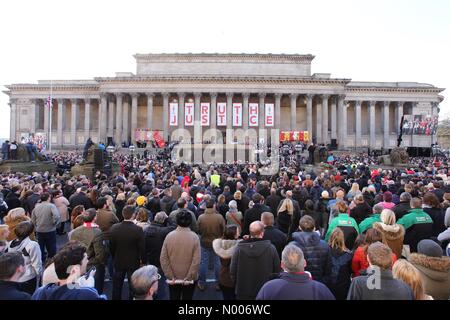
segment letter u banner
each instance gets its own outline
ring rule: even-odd
[[[194,103],[185,103],[185,126],[193,126],[194,124]]]
[[[227,124],[227,107],[226,103],[217,103],[217,126],[226,126]]]

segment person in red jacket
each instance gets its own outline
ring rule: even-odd
[[[364,243],[355,250],[354,255],[352,261],[352,269],[353,277],[356,277],[366,273],[366,269],[369,267],[369,263],[367,259],[367,250],[369,246],[373,243],[378,242],[382,242],[382,236],[381,232],[376,229],[370,228],[366,233],[366,238]],[[394,253],[392,255],[393,265],[397,259],[396,255]]]

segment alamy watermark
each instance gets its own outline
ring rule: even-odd
[[[180,141],[174,147],[171,153],[171,159],[174,163],[179,164],[183,163],[200,165],[223,164],[258,164],[260,175],[272,175],[278,173],[279,169],[279,129],[227,129],[222,131],[215,129],[208,129],[203,132],[200,125],[195,124],[193,137],[188,129],[180,128],[173,131],[171,135],[171,141]],[[224,144],[223,133],[225,133],[225,142]]]

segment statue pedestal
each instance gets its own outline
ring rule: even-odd
[[[0,163],[0,172],[21,172],[25,173],[30,174],[34,172],[46,172],[44,171],[55,172],[56,170],[56,165],[51,161],[38,161],[34,162],[15,160],[7,160]]]

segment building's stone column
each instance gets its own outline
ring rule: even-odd
[[[242,92],[243,100],[243,112],[242,121],[243,129],[246,130],[248,129],[249,125],[249,109],[248,111],[250,93],[246,92],[244,92],[243,94]]]
[[[33,134],[36,132],[36,113],[39,109],[39,100],[37,99],[31,99],[32,106],[30,111],[29,114],[29,132]]]
[[[46,137],[46,138],[49,143],[49,126],[51,107],[48,106],[47,100],[44,100],[44,130]]]
[[[63,99],[59,99],[57,100],[58,104],[58,109],[57,128],[57,144],[62,147],[63,145],[63,132],[64,128],[65,110],[65,106],[64,101]]]
[[[331,139],[333,139],[337,140],[337,101],[336,103],[337,99],[335,95],[332,99],[331,110]]]
[[[108,122],[107,137],[113,137],[114,139],[114,115],[115,103],[112,96],[109,97],[108,112]]]
[[[376,101],[370,101],[369,108],[369,117],[370,129],[370,133],[369,144],[370,148],[375,148],[376,146],[376,129],[375,127],[376,123],[375,119],[376,119],[375,111]]]
[[[259,93],[259,121],[258,126],[260,129],[264,129],[265,127],[265,101],[266,93]]]
[[[312,131],[313,126],[312,119],[312,105],[313,95],[311,94],[307,94],[306,97],[307,101],[306,105],[307,123],[307,130],[309,134],[310,143],[311,141],[312,143],[312,136],[313,138]]]
[[[178,110],[179,122],[178,128],[184,128],[185,118],[184,120],[185,114],[185,105],[184,107],[185,101],[185,93],[178,93]]]
[[[338,96],[338,111],[340,116],[340,120],[338,121],[339,129],[339,147],[342,149],[346,147],[347,137],[347,107],[345,99],[345,95],[342,95]]]
[[[211,104],[210,105],[211,110],[210,127],[212,129],[216,129],[217,125],[217,93],[215,92],[211,92],[213,93],[210,93]]]
[[[396,125],[395,132],[398,134],[400,134],[401,130],[401,119],[403,115],[403,107],[404,103],[403,101],[399,101],[398,103],[397,101],[396,116],[396,122],[395,120]]]
[[[169,134],[168,127],[169,118],[168,120],[169,114],[168,116],[169,104],[169,93],[163,93],[163,137],[165,141],[168,141]]]
[[[275,129],[280,130],[281,124],[281,101],[282,95],[281,93],[277,93],[276,95],[275,93]]]
[[[227,107],[226,111],[227,115],[226,123],[227,121],[226,132],[226,144],[230,144],[232,140],[232,135],[233,131],[232,124],[232,113],[233,93],[226,93],[227,99]]]
[[[130,109],[128,97],[127,99],[123,99],[122,104],[123,102],[123,121],[122,126],[123,130],[122,131],[122,142],[126,142],[127,145],[129,142],[130,135],[129,134],[129,116],[130,112],[129,111]]]
[[[147,93],[147,114],[146,123],[147,129],[152,130],[153,126],[153,103],[154,93]]]
[[[10,136],[9,140],[11,141],[15,141],[16,140],[17,132],[17,99],[10,99]]]
[[[361,106],[362,102],[360,101],[355,101],[355,142],[355,147],[359,144],[361,144]]]
[[[106,143],[107,122],[107,94],[102,92],[101,97],[99,115],[99,133],[98,142],[101,142]]]
[[[200,105],[202,94],[200,93],[194,93],[194,143],[197,144],[201,144],[203,140],[202,135],[201,116],[201,112]]]
[[[329,95],[323,95],[322,98],[322,138],[324,143],[326,144],[329,142],[328,135],[328,103]]]
[[[71,144],[75,146],[78,144],[77,141],[77,125],[79,121],[78,117],[79,111],[78,109],[79,107],[77,99],[71,99]]]
[[[135,144],[136,142],[135,138],[135,134],[137,127],[138,104],[138,98],[139,94],[137,93],[132,93],[131,96],[132,100],[131,113],[131,138],[132,144]],[[167,127],[167,108],[165,108],[166,112],[166,113],[163,114],[164,134],[164,139],[166,139]],[[165,100],[168,100],[168,96],[167,94],[167,99]]]
[[[389,120],[389,106],[390,102],[388,101],[384,101],[383,106],[383,147],[387,149],[388,148],[389,148],[390,143],[390,139]]]
[[[298,95],[296,94],[290,94],[290,114],[291,118],[290,123],[290,128],[292,131],[297,129],[297,99]]]
[[[322,106],[320,101],[319,103],[316,99],[316,132],[316,142],[319,144],[323,143],[322,134]]]
[[[116,145],[120,146],[122,142],[122,127],[123,107],[123,95],[122,93],[118,93],[117,95],[116,93],[116,126],[114,138]]]
[[[84,139],[87,140],[90,136],[90,123],[91,111],[90,98],[85,98],[85,108],[84,127],[84,132],[85,130]]]

